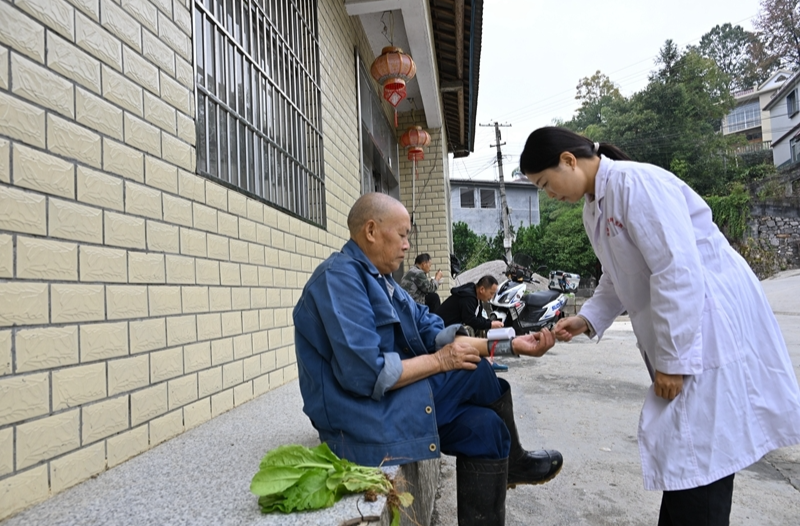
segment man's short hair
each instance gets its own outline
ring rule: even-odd
[[[481,277],[476,284],[476,287],[490,288],[494,285],[498,285],[498,280],[494,276],[490,275],[486,275]]]
[[[427,253],[423,253],[418,255],[415,259],[414,264],[417,265],[424,263],[425,263],[431,260],[431,256]]]

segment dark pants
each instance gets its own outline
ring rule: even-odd
[[[476,371],[457,370],[428,377],[433,393],[441,451],[448,455],[487,459],[502,459],[508,457],[510,450],[510,435],[506,426],[496,412],[487,406],[498,399],[503,394],[503,390],[490,364],[485,360],[481,360]]]
[[[729,526],[729,520],[734,482],[734,473],[724,478],[705,486],[679,491],[664,491],[660,512],[658,526]]]
[[[441,299],[437,292],[432,292],[425,295],[425,304],[429,309],[430,313],[436,313],[441,304]]]

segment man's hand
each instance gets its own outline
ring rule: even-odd
[[[437,270],[436,274],[434,279],[438,282],[442,279],[443,274],[441,270]]]
[[[455,341],[445,346],[432,355],[438,359],[440,367],[439,372],[445,372],[457,369],[475,370],[481,359],[479,352],[472,346],[464,342]]]
[[[680,392],[681,392],[683,384],[683,375],[671,375],[656,371],[654,383],[654,389],[656,395],[670,401],[677,397]]]
[[[539,332],[516,337],[512,341],[512,345],[514,353],[524,355],[539,357],[545,354],[551,348],[555,345],[555,340],[552,332],[545,328]]]
[[[503,328],[503,322],[498,320],[495,320],[491,322],[491,327],[492,329],[499,328]]]
[[[579,316],[572,316],[561,319],[557,322],[554,329],[555,338],[559,341],[569,342],[573,336],[585,333],[589,328],[585,319]]]

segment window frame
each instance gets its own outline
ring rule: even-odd
[[[480,209],[485,210],[497,209],[497,193],[495,189],[489,188],[479,188],[480,202]],[[491,192],[491,206],[484,206],[484,192]]]
[[[324,172],[324,134],[322,129],[319,12],[318,0],[194,0],[191,4],[194,35],[193,43],[196,144],[196,170],[197,174],[317,226],[326,227],[326,188]]]
[[[796,88],[787,94],[786,102],[787,104],[787,115],[790,119],[800,111],[800,101],[798,101],[798,89]]]
[[[760,126],[761,124],[761,111],[759,101],[753,101],[734,108],[726,117],[725,121],[727,129],[727,133],[732,133]]]
[[[790,162],[795,163],[800,162],[800,136],[796,136],[790,140],[789,144]]]
[[[475,188],[463,188],[463,187],[459,189],[460,195],[459,203],[459,207],[463,209],[476,209],[475,202]],[[471,206],[464,206],[464,195],[471,195]]]
[[[373,191],[387,194],[400,200],[400,169],[399,146],[394,129],[383,110],[382,100],[375,88],[367,65],[361,58],[357,47],[354,51],[356,66],[356,78],[358,121],[360,175],[362,195]]]

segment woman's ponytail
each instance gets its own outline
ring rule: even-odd
[[[577,158],[589,158],[602,155],[614,160],[631,160],[626,154],[616,147],[607,143],[596,143],[568,129],[559,127],[543,127],[536,130],[529,135],[520,158],[520,170],[526,174],[538,173],[546,169],[558,166],[560,155],[564,152],[570,152]]]
[[[597,155],[604,155],[610,159],[615,160],[633,160],[621,150],[615,146],[608,143],[600,142],[597,151]]]

